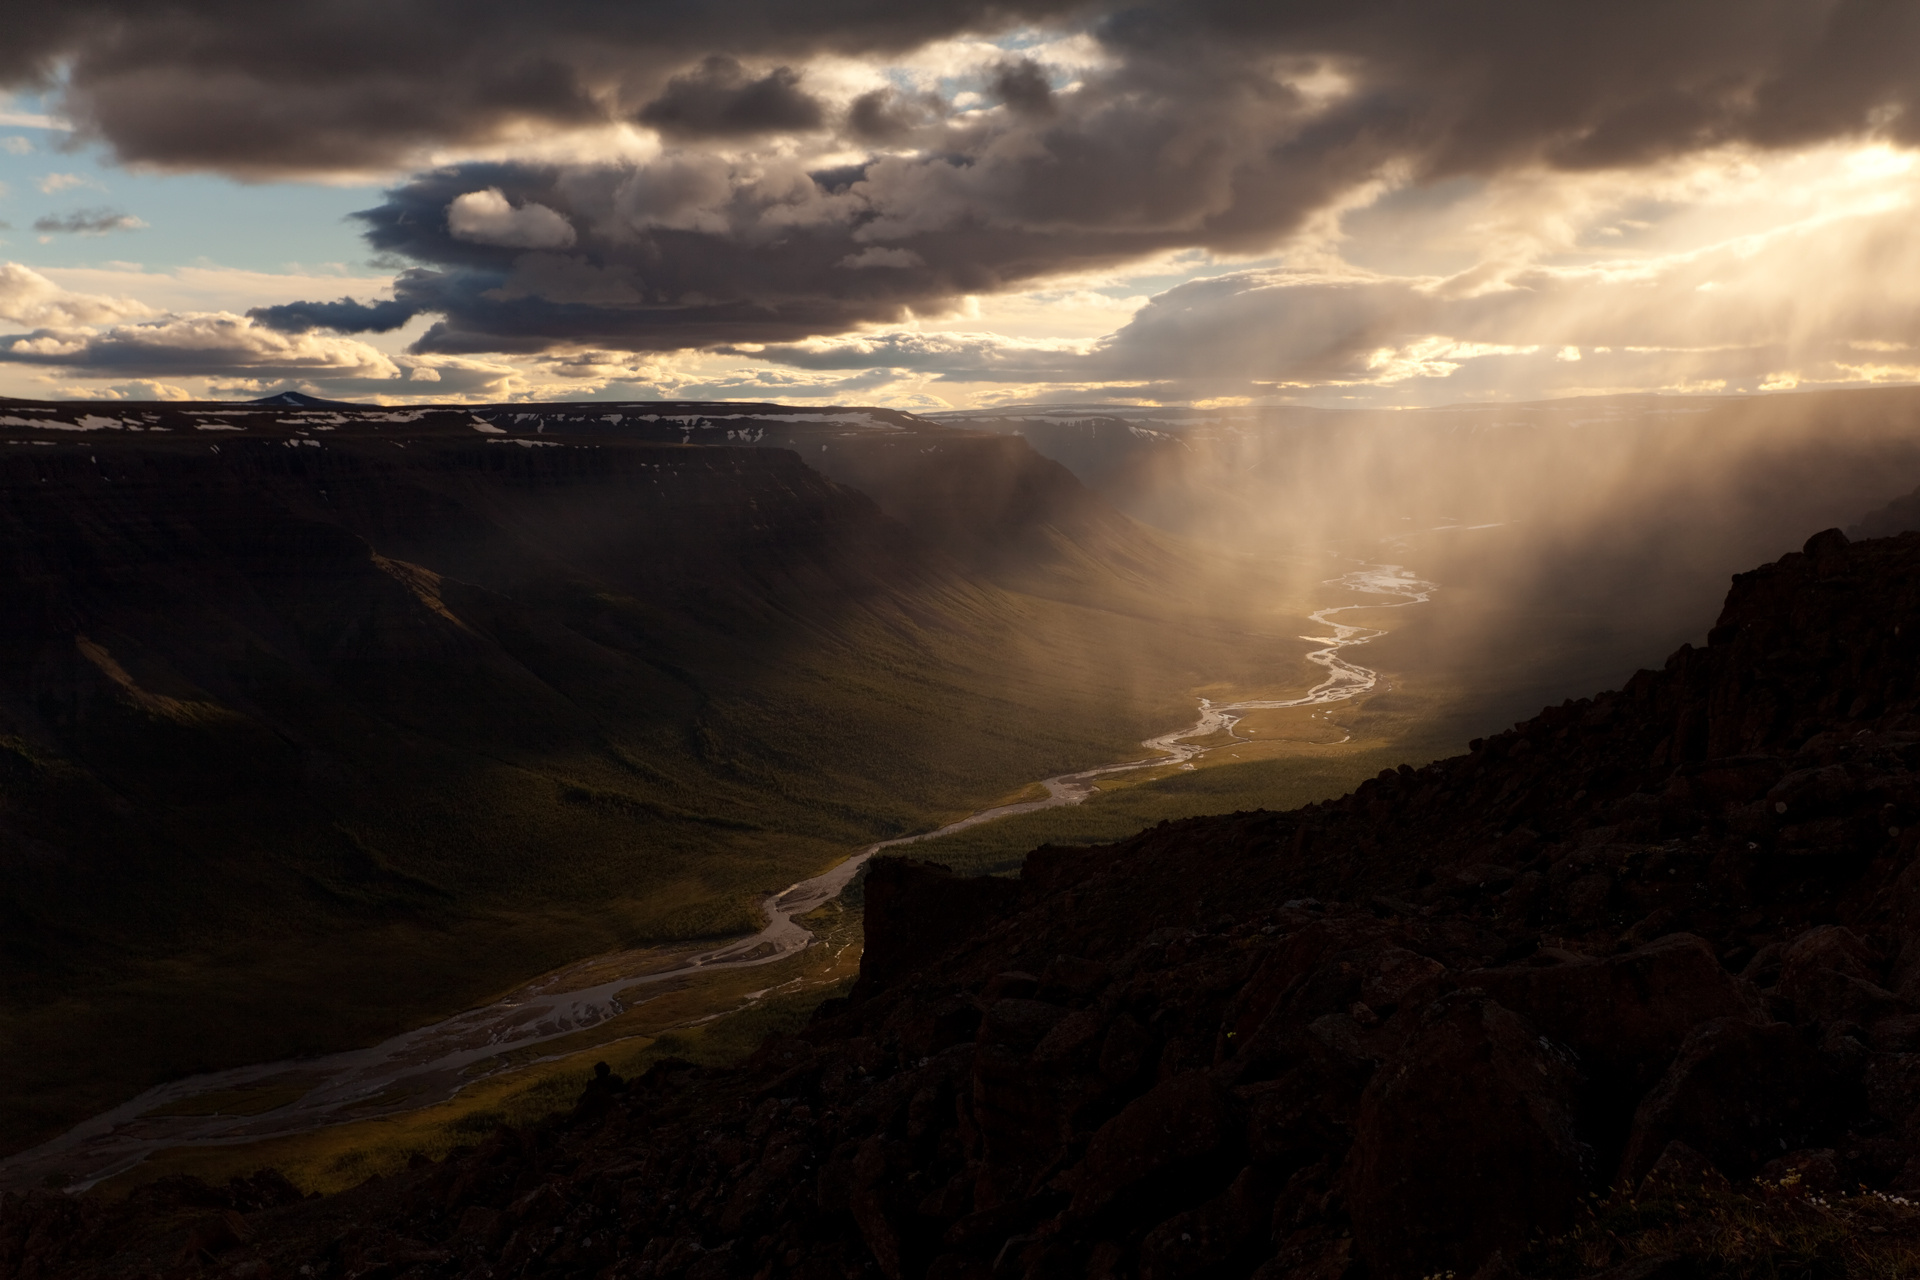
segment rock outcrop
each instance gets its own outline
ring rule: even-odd
[[[1920,1192],[1920,534],[1854,545],[1835,531],[1736,581],[1712,639],[1606,695],[1563,705],[1435,765],[1387,771],[1346,798],[1285,814],[1249,813],[1163,825],[1108,849],[1037,851],[1012,901],[957,907],[951,947],[886,945],[857,995],[728,1072],[664,1064],[594,1109],[342,1196],[251,1212],[217,1256],[229,1274],[669,1277],[1369,1277],[1518,1275],[1539,1238],[1574,1226],[1585,1197],[1618,1186],[1713,1195],[1762,1173],[1773,1185]],[[188,1241],[186,1224],[39,1192],[0,1207],[0,1276],[132,1275],[175,1262]],[[930,921],[943,886],[961,903],[989,895],[926,870],[881,864],[870,908],[895,900]],[[1686,1274],[1685,1259],[1646,1255],[1630,1274]]]

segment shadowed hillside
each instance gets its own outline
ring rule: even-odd
[[[1190,617],[1192,555],[1137,527],[1015,442],[929,429],[951,503],[925,501],[926,480],[878,456],[861,473],[904,522],[780,448],[657,442],[603,420],[414,411],[10,406],[0,422],[0,960],[8,1041],[35,1049],[6,1061],[0,1131],[9,1145],[169,1075],[354,1043],[481,998],[558,962],[615,947],[752,930],[757,899],[875,839],[929,827],[1047,774],[1115,755],[1191,714],[1190,686],[1246,664],[1230,621]],[[851,452],[869,427],[827,418],[822,439]]]

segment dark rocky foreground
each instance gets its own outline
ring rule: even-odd
[[[1685,648],[1620,691],[1560,706],[1449,761],[1387,773],[1344,799],[1286,814],[1252,813],[1166,825],[1112,848],[1036,850],[1019,882],[961,881],[918,863],[881,862],[868,880],[868,953],[859,987],[808,1027],[726,1073],[663,1065],[635,1082],[596,1081],[569,1117],[328,1200],[306,1200],[268,1175],[220,1190],[174,1179],[114,1206],[42,1191],[0,1206],[0,1278],[67,1275],[753,1277],[1127,1277],[1524,1275],[1742,1273],[1739,1259],[1804,1251],[1810,1274],[1905,1274],[1920,1228],[1903,1195],[1920,1187],[1920,534],[1853,544],[1831,530],[1777,563],[1738,577],[1707,649]]]

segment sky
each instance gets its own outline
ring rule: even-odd
[[[1631,0],[1600,7],[1499,0],[1140,0],[1128,4],[1050,0],[703,0],[317,0],[291,7],[218,0],[70,0],[0,24],[0,396],[112,399],[246,398],[286,389],[367,402],[681,398],[877,404],[927,410],[1042,402],[1406,406],[1628,392],[1749,393],[1920,381],[1920,0]]]

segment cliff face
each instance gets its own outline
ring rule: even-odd
[[[1556,708],[1431,767],[1387,773],[1336,803],[1164,825],[1116,847],[1036,850],[1016,892],[963,892],[969,935],[948,949],[922,943],[956,932],[942,902],[961,888],[934,868],[885,867],[868,926],[877,959],[852,998],[728,1073],[662,1066],[638,1082],[596,1081],[571,1117],[333,1199],[262,1209],[263,1185],[154,1187],[117,1209],[47,1194],[10,1198],[0,1212],[0,1275],[127,1274],[177,1259],[316,1274],[703,1276],[1422,1276],[1442,1272],[1580,1274],[1619,1259],[1626,1236],[1602,1236],[1575,1256],[1537,1242],[1581,1224],[1586,1193],[1638,1187],[1637,1222],[1762,1175],[1775,1212],[1812,1222],[1839,1190],[1920,1191],[1920,534],[1852,545],[1831,530],[1797,553],[1736,580],[1711,641],[1614,692]],[[1902,1200],[1881,1199],[1874,1248],[1910,1247],[1920,1228]]]

